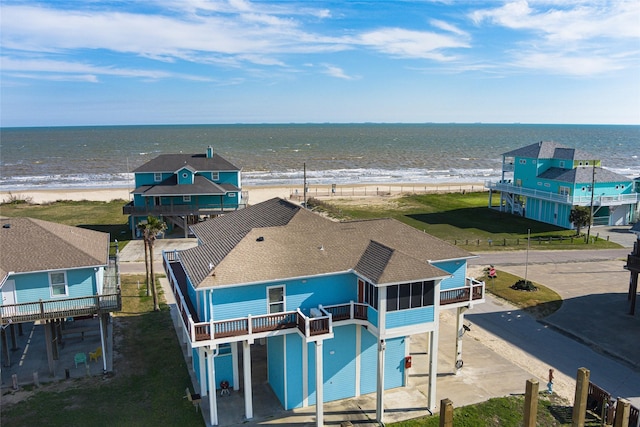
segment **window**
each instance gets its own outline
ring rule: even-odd
[[[559,188],[559,193],[560,195],[564,195],[566,196],[570,195],[570,189],[569,187],[561,186]]]
[[[182,175],[182,177],[186,179],[189,176],[187,172],[183,172]]]
[[[49,272],[49,277],[51,289],[51,296],[66,296],[68,292],[67,291],[66,272]]]
[[[183,201],[186,202],[191,202],[191,195],[184,195],[183,197]]]
[[[519,159],[519,162],[521,165],[525,165],[526,163],[526,159]]]
[[[162,181],[162,173],[154,173],[154,180],[155,182],[159,182]]]
[[[228,193],[228,197],[230,198],[234,198],[236,197],[236,193]]]
[[[565,166],[565,162],[564,161],[560,161],[559,163],[559,167],[562,168],[566,167]]]
[[[378,308],[378,288],[372,284],[368,282],[363,281],[362,279],[358,279],[358,302],[365,303],[377,310]]]
[[[394,285],[387,287],[387,310],[388,312],[413,308],[418,308],[428,306],[432,306],[434,303],[435,281],[426,281],[424,282],[416,282],[408,284]]]
[[[279,286],[275,287],[267,287],[268,307],[268,314],[284,312],[285,307],[284,294],[284,286]]]
[[[219,179],[219,172],[211,172],[211,179],[214,181],[218,181]]]

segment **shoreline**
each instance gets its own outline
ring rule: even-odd
[[[442,183],[386,183],[338,184],[334,187],[330,185],[308,185],[307,197],[323,198],[340,197],[358,198],[379,197],[411,193],[440,193],[484,191],[483,182],[469,183]],[[132,200],[131,187],[103,187],[101,188],[69,188],[47,189],[26,189],[14,191],[0,191],[0,202],[7,202],[11,197],[26,200],[35,204],[44,204],[63,200],[80,201],[84,200],[109,202],[115,200],[121,200],[128,201]],[[248,204],[256,204],[277,197],[299,201],[303,200],[303,185],[272,185],[268,186],[243,186],[243,192],[248,195]]]

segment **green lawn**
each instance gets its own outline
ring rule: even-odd
[[[541,318],[548,316],[558,310],[562,304],[562,299],[559,294],[543,285],[534,282],[533,284],[537,287],[537,291],[530,291],[516,290],[511,288],[512,285],[522,278],[497,269],[497,278],[489,278],[486,273],[481,277],[477,277],[478,280],[485,281],[486,291],[491,293],[509,302],[522,309],[534,317]]]
[[[587,249],[620,248],[618,244],[607,241],[605,236],[590,244],[585,244],[583,237],[576,237],[574,231],[512,215],[487,208],[488,195],[484,192],[440,194],[409,195],[389,200],[389,204],[359,205],[350,200],[337,198],[326,201],[311,200],[309,205],[339,219],[366,219],[391,217],[446,241],[472,251],[527,249],[528,230],[530,230],[530,249]],[[592,234],[595,238],[597,232]]]
[[[188,385],[192,389],[186,364],[182,355],[167,305],[161,305],[161,311],[154,313],[152,297],[146,297],[144,286],[137,288],[137,282],[144,283],[144,275],[122,275],[123,311],[117,314],[114,324],[115,346],[119,355],[114,365],[115,374],[109,378],[96,377],[73,380],[44,385],[27,400],[10,406],[2,405],[2,426],[170,426],[200,426],[204,424],[202,417],[187,400],[182,398]]]
[[[458,427],[518,427],[523,425],[524,396],[510,396],[499,398],[493,398],[478,404],[454,409],[453,426]],[[550,427],[571,426],[572,407],[556,395],[549,395],[541,391],[538,398],[537,427]],[[439,414],[434,416],[426,417],[395,423],[385,424],[391,427],[438,427],[440,420]],[[599,418],[588,412],[585,426],[600,426]]]

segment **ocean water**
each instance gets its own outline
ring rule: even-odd
[[[132,170],[160,154],[173,153],[204,153],[209,145],[218,153],[242,169],[243,186],[300,184],[305,164],[308,184],[419,183],[448,183],[479,182],[500,177],[502,153],[543,140],[553,141],[592,153],[603,162],[604,167],[631,178],[640,176],[640,126],[487,124],[280,124],[276,125],[198,125],[7,128],[0,129],[0,185],[4,191],[52,188],[125,188],[133,185]]]

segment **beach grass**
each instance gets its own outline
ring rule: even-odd
[[[406,195],[399,198],[388,198],[386,204],[380,203],[370,204],[366,202],[359,203],[351,199],[335,198],[321,201],[311,200],[310,205],[337,219],[366,219],[391,217],[448,242],[471,251],[490,251],[526,249],[528,244],[531,249],[591,249],[620,248],[618,244],[608,241],[605,236],[598,236],[597,230],[592,233],[592,243],[586,245],[584,236],[576,236],[575,230],[570,230],[487,208],[488,197],[486,192],[460,193]]]
[[[172,322],[169,309],[161,295],[161,310],[154,313],[152,298],[146,296],[144,285],[138,288],[138,282],[144,283],[144,275],[122,275],[123,312],[115,313],[114,334],[117,338],[115,344],[117,352],[114,375],[109,378],[95,377],[45,384],[26,400],[9,406],[2,405],[2,426],[78,426],[82,425],[141,426],[175,425],[194,426],[203,425],[202,415],[195,412],[192,404],[183,398],[186,387],[191,386],[190,378]],[[158,284],[160,295],[162,290]]]

